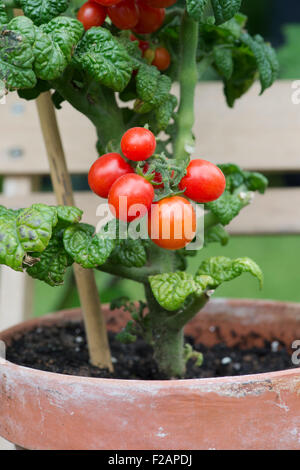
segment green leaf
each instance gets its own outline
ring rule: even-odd
[[[18,90],[18,94],[20,98],[28,100],[34,100],[42,93],[50,90],[51,89],[51,85],[46,81],[38,79],[36,84],[35,87],[26,89],[22,89]]]
[[[226,257],[220,256],[211,258],[202,262],[197,272],[196,276],[201,276],[205,275],[209,276],[213,279],[213,283],[210,284],[210,287],[215,288],[223,283],[234,279],[238,277],[243,273],[247,272],[251,274],[258,279],[261,287],[263,282],[263,275],[261,270],[257,264],[251,259],[246,257],[233,260]]]
[[[169,94],[166,99],[155,111],[156,119],[159,131],[166,130],[166,129],[169,124],[170,120],[172,117],[175,109],[177,105],[177,98],[173,95]]]
[[[180,271],[173,273],[165,273],[152,276],[149,276],[149,280],[152,291],[159,304],[168,311],[174,311],[180,308],[188,296],[195,292],[195,282],[192,274]]]
[[[53,18],[57,17],[67,9],[69,4],[70,0],[20,0],[20,4],[24,12],[25,16],[30,17],[36,25],[40,25],[48,22]]]
[[[243,185],[247,190],[252,191],[259,191],[260,193],[264,193],[268,185],[268,181],[266,177],[260,173],[254,172],[243,171],[238,165],[229,163],[230,164],[223,164],[219,166],[226,178],[226,190],[231,192],[231,193],[235,191],[235,189]]]
[[[95,268],[100,265],[104,264],[110,255],[115,245],[115,241],[109,237],[109,235],[102,232],[95,234],[93,226],[86,224],[76,224],[67,228],[64,232],[63,240],[65,249],[75,262],[81,265],[85,268]]]
[[[242,0],[211,0],[211,2],[215,17],[217,26],[218,25],[224,23],[232,18],[240,9]]]
[[[233,71],[234,65],[233,60],[232,51],[233,50],[222,47],[215,47],[213,51],[214,59],[216,65],[221,76],[223,76],[227,81],[231,78]]]
[[[140,66],[140,68],[136,77],[136,87],[137,93],[140,99],[148,105],[153,108],[157,107],[163,103],[167,98],[170,92],[171,88],[171,79],[167,75],[163,75],[158,71],[156,67],[146,65]]]
[[[22,271],[22,265],[25,254],[29,252],[42,252],[47,246],[51,238],[53,229],[57,223],[57,216],[56,209],[42,204],[35,204],[28,208],[15,211],[6,209],[0,205],[0,264],[5,264],[18,271]]]
[[[6,10],[4,3],[0,0],[0,26],[8,23],[8,18]]]
[[[32,266],[27,268],[26,272],[32,277],[45,282],[51,286],[57,286],[63,284],[66,269],[73,264],[73,260],[66,251],[63,244],[62,232],[56,230],[46,249],[40,255],[33,253],[32,256],[39,256],[40,261]]]
[[[218,224],[205,231],[205,244],[212,243],[219,243],[223,246],[227,245],[229,240],[229,235],[221,224]]]
[[[36,82],[36,77],[33,69],[34,55],[30,43],[16,32],[9,29],[9,25],[0,31],[0,79],[4,82],[7,89],[12,90],[20,88],[30,88],[35,86]]]
[[[111,261],[116,264],[120,264],[127,267],[141,267],[145,265],[147,260],[147,253],[143,241],[139,239],[138,240],[128,239],[123,240],[119,240],[116,242],[116,246],[110,258]]]
[[[208,0],[186,0],[186,6],[188,14],[196,21],[200,21],[202,20],[205,8],[208,2]]]
[[[232,219],[237,216],[244,205],[242,200],[239,196],[235,194],[231,194],[225,191],[221,197],[215,201],[211,202],[207,204],[208,209],[218,218],[222,225],[226,225],[230,223]]]
[[[59,45],[60,48],[63,53],[66,60],[67,60],[69,63],[73,54],[73,50],[75,46],[79,41],[82,37],[84,33],[84,28],[81,22],[77,21],[76,19],[64,17],[58,17],[46,24],[41,27],[42,31],[50,35],[54,42]]]
[[[242,96],[250,89],[254,82],[256,78],[257,72],[257,64],[255,59],[253,55],[249,49],[245,47],[238,47],[233,50],[233,60],[234,66],[232,75],[229,80],[224,80],[224,90],[228,106],[233,107],[236,100]]]
[[[61,75],[68,63],[66,58],[60,47],[54,40],[51,36],[47,34],[36,28],[36,36],[33,48],[34,53],[35,57],[34,68],[36,74],[38,78],[45,80],[53,80]]]
[[[88,30],[78,45],[73,58],[74,62],[90,75],[93,79],[106,86],[120,92],[126,87],[130,80],[134,65],[133,61],[130,57],[125,47],[106,29],[99,27],[95,27]]]
[[[72,206],[64,206],[60,205],[56,207],[57,211],[57,213],[58,221],[61,225],[66,226],[77,223],[80,221],[83,214],[83,211],[76,207]]]
[[[256,35],[253,39],[248,33],[244,33],[241,37],[242,42],[249,47],[253,54],[255,58],[258,67],[260,80],[261,84],[261,94],[266,89],[271,86],[278,76],[279,70],[279,66],[275,51],[270,45],[265,43],[263,39],[260,35]]]
[[[214,284],[214,280],[210,276],[204,275],[199,275],[195,277],[191,274],[186,272],[178,271],[177,272],[158,274],[153,276],[149,276],[149,280],[152,291],[158,303],[165,309],[169,311],[174,311],[182,307],[187,298],[191,295],[201,296],[206,289],[212,284]]]

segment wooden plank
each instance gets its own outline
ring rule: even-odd
[[[196,96],[196,150],[195,155],[200,156],[215,163],[235,163],[246,169],[250,170],[287,172],[300,170],[299,148],[300,124],[300,107],[292,103],[292,81],[280,81],[259,97],[260,88],[257,84],[242,98],[236,102],[234,109],[231,109],[226,105],[221,84],[211,82],[198,86]]]
[[[197,139],[195,156],[202,157],[217,163],[230,162],[237,163],[246,169],[266,171],[300,171],[300,163],[298,147],[300,123],[300,107],[292,103],[292,81],[280,81],[259,98],[259,84],[255,85],[246,96],[237,102],[233,110],[228,108],[225,102],[221,83],[217,82],[200,83],[197,88],[196,99],[196,119],[195,132]],[[8,94],[7,104],[0,106],[0,117],[2,125],[0,147],[0,174],[48,174],[49,170],[34,103],[19,99],[16,94]],[[87,118],[72,108],[68,103],[63,103],[63,109],[57,113],[66,151],[68,167],[73,174],[86,173],[91,164],[97,156],[95,147],[96,139],[95,130]],[[179,93],[176,85],[173,92]]]
[[[296,188],[278,189],[274,188],[267,191],[265,195],[256,195],[251,205],[243,209],[238,217],[229,225],[229,231],[233,234],[300,234],[300,189]],[[77,192],[75,195],[76,204],[84,211],[83,221],[96,226],[100,219],[96,214],[97,207],[102,201],[90,192]],[[23,207],[38,202],[49,204],[55,204],[55,197],[50,193],[33,193],[25,197],[15,197],[7,198],[0,194],[0,204],[8,207],[15,208]]]

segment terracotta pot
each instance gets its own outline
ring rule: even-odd
[[[0,435],[12,442],[29,449],[112,449],[156,450],[227,449],[300,449],[300,368],[272,373],[234,377],[169,381],[133,381],[77,377],[45,372],[19,366],[6,361],[0,361]],[[289,345],[295,340],[300,338],[300,305],[265,301],[227,300],[218,299],[211,302],[187,327],[186,331],[197,339],[211,346],[222,338],[232,345],[245,336],[248,346],[260,343],[255,332],[269,340],[277,338]],[[62,324],[67,321],[79,321],[80,310],[72,310],[30,321],[5,331],[0,336],[7,343],[13,338],[38,325]],[[110,312],[105,309],[109,328],[116,331],[126,323],[127,317],[123,312]]]

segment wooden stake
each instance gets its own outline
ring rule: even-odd
[[[79,264],[75,264],[74,269],[76,281],[82,308],[90,356],[90,360],[93,365],[113,371],[105,321],[102,312],[94,274],[92,270],[82,268]],[[37,99],[37,107],[41,126],[49,162],[52,182],[58,204],[71,206],[75,205],[70,176],[68,172],[62,143],[55,112],[50,93],[49,91],[40,95]]]

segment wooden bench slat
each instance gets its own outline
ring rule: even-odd
[[[240,214],[228,227],[230,233],[243,235],[250,234],[300,234],[300,189],[296,188],[289,188],[287,189],[271,189],[267,191],[265,195],[257,195],[251,205],[243,209]],[[25,197],[12,197],[10,198],[0,195],[0,204],[13,208],[18,208],[30,205],[37,202],[48,204],[55,204],[55,198],[53,194],[49,193],[33,193]],[[99,222],[99,217],[96,216],[96,210],[101,200],[89,192],[75,192],[75,198],[78,205],[84,212],[83,221],[95,225]]]
[[[196,119],[195,132],[197,139],[195,155],[219,163],[235,162],[245,169],[267,171],[300,171],[300,162],[298,146],[300,123],[300,106],[293,104],[291,99],[292,93],[291,81],[280,81],[259,98],[259,84],[255,85],[246,96],[237,102],[233,110],[227,107],[222,89],[222,84],[218,82],[200,83],[197,88],[196,97]],[[49,170],[36,110],[35,103],[19,99],[16,94],[8,94],[7,104],[0,106],[1,131],[0,148],[0,175],[48,174]],[[96,139],[95,130],[87,118],[72,108],[68,103],[63,103],[63,109],[57,113],[66,153],[69,169],[72,174],[86,173],[89,167],[97,156],[95,147]],[[173,92],[178,93],[176,85]],[[18,156],[20,149],[23,154]]]

